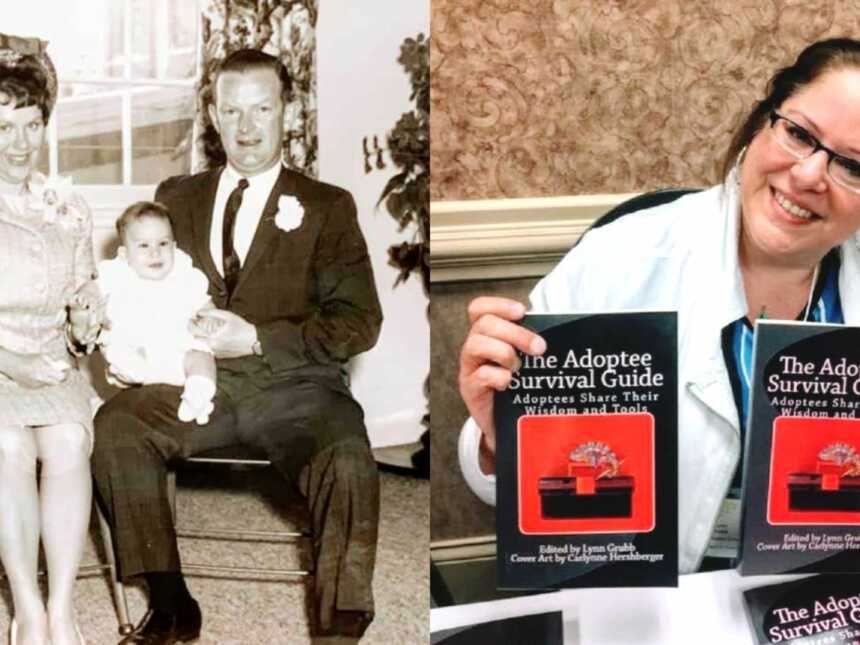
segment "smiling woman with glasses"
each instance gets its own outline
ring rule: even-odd
[[[710,189],[684,196],[671,203],[639,211],[592,230],[531,293],[531,311],[553,313],[656,309],[678,310],[679,338],[679,515],[679,566],[681,573],[733,565],[724,545],[737,542],[739,473],[748,400],[753,321],[759,317],[860,325],[860,62],[860,41],[833,38],[808,46],[792,64],[778,71],[733,137],[723,160],[723,182]],[[493,391],[506,388],[519,364],[518,351],[537,356],[546,350],[542,338],[517,324],[527,308],[521,303],[498,297],[480,297],[469,306],[471,326],[460,357],[459,390],[471,414],[460,436],[460,461],[465,479],[480,498],[494,504],[494,456]],[[722,551],[712,548],[712,536],[722,536]]]

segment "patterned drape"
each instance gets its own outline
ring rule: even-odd
[[[202,71],[197,103],[196,132],[203,134],[198,138],[198,166],[195,171],[223,163],[225,158],[218,137],[209,119],[206,107],[211,102],[213,72],[218,63],[228,54],[242,48],[255,48],[280,58],[289,72],[293,82],[293,99],[285,108],[284,159],[289,167],[314,177],[318,174],[317,110],[315,28],[318,12],[318,0],[207,0],[203,9],[203,31],[201,59]]]

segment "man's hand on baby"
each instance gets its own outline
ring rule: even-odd
[[[196,337],[206,340],[217,358],[235,358],[249,355],[253,353],[252,346],[257,340],[257,334],[255,326],[251,324],[238,315],[228,311],[219,309],[209,309],[200,312],[191,323],[190,328],[191,333]],[[205,326],[211,323],[217,324],[218,327],[214,333],[206,333]]]

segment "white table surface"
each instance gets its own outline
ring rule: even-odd
[[[561,610],[563,614],[565,645],[706,645],[750,645],[754,642],[748,624],[742,594],[744,589],[789,581],[804,576],[794,575],[741,577],[734,569],[680,576],[678,588],[575,589],[503,600],[430,609],[430,632],[505,618]]]

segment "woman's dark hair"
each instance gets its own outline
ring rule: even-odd
[[[125,244],[125,234],[128,228],[132,223],[140,220],[149,217],[166,221],[168,225],[172,227],[168,208],[163,204],[159,202],[147,201],[140,201],[132,204],[121,214],[116,223],[116,228],[121,244]]]
[[[783,102],[799,90],[813,82],[825,72],[848,68],[860,68],[860,41],[847,38],[835,38],[817,42],[804,49],[793,64],[778,71],[768,82],[766,97],[754,105],[753,109],[733,136],[722,165],[722,173],[725,178],[733,167],[738,156],[743,149],[764,126],[771,112],[781,106]]]
[[[40,109],[45,123],[49,119],[53,104],[53,96],[49,86],[51,82],[42,63],[31,55],[23,55],[19,58],[5,60],[0,57],[0,105],[12,105],[16,108],[35,106]]]

